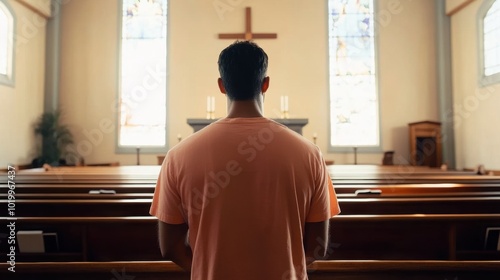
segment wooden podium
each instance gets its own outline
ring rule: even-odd
[[[302,135],[302,130],[304,126],[308,124],[308,119],[272,119],[275,121],[284,125],[298,133]],[[193,128],[194,132],[196,132],[201,129],[210,124],[213,122],[217,121],[217,119],[196,119],[192,118],[194,119],[187,119],[187,123]]]
[[[411,164],[419,166],[440,167],[442,163],[442,152],[441,129],[441,123],[432,121],[423,121],[421,122],[409,123],[410,153],[411,157]]]

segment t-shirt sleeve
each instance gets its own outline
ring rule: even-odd
[[[177,187],[172,165],[167,155],[167,158],[163,164],[158,178],[150,210],[150,214],[157,217],[162,222],[170,224],[178,224],[187,223],[182,212],[181,201]]]
[[[340,209],[335,191],[330,177],[325,164],[322,157],[320,155],[320,163],[318,163],[316,172],[317,176],[316,184],[313,193],[310,206],[310,209],[306,218],[306,222],[319,222],[327,220],[340,213]]]

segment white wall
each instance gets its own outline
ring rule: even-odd
[[[379,85],[381,104],[381,112],[382,138],[384,150],[396,150],[395,158],[397,162],[408,163],[409,155],[409,138],[408,123],[427,120],[438,121],[437,94],[437,85],[435,29],[436,22],[434,16],[434,0],[423,0],[418,1],[401,1],[400,8],[395,10],[401,12],[392,14],[391,19],[385,26],[381,23],[379,42]],[[379,15],[387,15],[391,10],[391,4],[400,2],[388,0],[389,1],[380,1]],[[368,161],[374,163],[380,163],[381,155],[373,155]]]
[[[124,164],[128,164],[124,158],[114,154],[114,128],[102,124],[107,122],[115,124],[116,116],[113,106],[117,96],[118,46],[117,42],[118,36],[118,0],[79,0],[68,2],[63,5],[61,14],[60,95],[60,106],[65,115],[65,120],[70,126],[75,138],[75,147],[80,147],[81,154],[87,163],[97,163],[115,161],[120,161]]]
[[[280,95],[290,95],[290,117],[309,118],[309,123],[304,130],[304,135],[311,139],[314,133],[318,134],[318,144],[324,152],[327,159],[333,159],[337,163],[353,163],[352,154],[328,154],[328,66],[326,1],[278,0],[206,1],[202,0],[180,1],[172,0],[169,7],[169,109],[169,145],[177,143],[176,135],[180,134],[184,137],[192,133],[185,119],[205,116],[206,95],[216,95],[216,117],[224,117],[226,104],[216,85],[218,75],[216,62],[219,52],[233,41],[217,39],[217,33],[242,32],[244,27],[244,7],[252,6],[253,32],[278,32],[278,40],[255,40],[270,56],[269,74],[271,78],[271,86],[267,94],[264,113],[269,117],[278,117]],[[115,133],[102,133],[102,140],[98,131],[101,121],[116,121],[116,114],[111,108],[117,97],[117,60],[118,0],[87,0],[69,2],[63,6],[60,101],[67,114],[67,121],[72,124],[77,141],[93,142],[91,149],[87,149],[85,156],[86,162],[102,162],[119,161],[123,164],[135,164],[135,155],[115,155]],[[380,11],[379,24],[379,65],[383,150],[396,150],[396,159],[400,162],[406,162],[409,152],[407,123],[425,120],[437,120],[437,110],[434,29],[434,0],[380,0],[378,6]],[[358,155],[358,163],[381,163],[382,153]],[[156,155],[144,155],[141,159],[142,164],[156,164]],[[214,8],[214,3],[225,3],[228,10],[222,11]]]
[[[452,41],[452,58],[454,111],[457,168],[472,168],[483,163],[487,169],[500,170],[500,132],[498,125],[500,118],[500,83],[486,87],[480,87],[478,83],[478,41],[477,12],[483,1],[474,1],[451,17]]]
[[[11,0],[7,2],[15,12],[16,24],[15,34],[16,36],[14,73],[15,85],[12,87],[0,85],[0,103],[3,107],[0,111],[0,168],[6,168],[8,164],[23,164],[30,163],[37,155],[36,147],[38,142],[35,140],[33,124],[43,111],[45,53],[46,19],[40,16],[16,1]]]

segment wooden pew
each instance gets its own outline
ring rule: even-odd
[[[500,251],[484,250],[485,233],[487,227],[500,227],[500,214],[471,214],[465,215],[447,214],[415,215],[341,215],[332,219],[330,228],[331,244],[328,251],[329,259],[375,259],[384,260],[405,259],[424,260],[428,259],[441,260],[500,260]],[[18,254],[15,258],[19,261],[114,261],[157,260],[161,259],[157,241],[157,221],[155,217],[19,217],[16,222],[16,230],[40,230],[58,233],[61,251],[42,254]],[[0,217],[0,227],[5,228],[10,220]],[[5,261],[6,255],[0,255],[0,261]],[[6,246],[6,242],[1,242],[0,246]],[[6,252],[6,248],[0,248],[2,252]]]
[[[400,198],[437,197],[492,197],[500,195],[500,185],[460,184],[405,184],[403,185],[345,185],[335,186],[336,192],[339,198]],[[143,198],[151,198],[155,188],[155,184],[92,184],[63,184],[59,185],[45,184],[17,184],[15,190],[16,198],[21,199],[116,199]],[[0,184],[0,199],[6,199],[9,186]],[[104,194],[96,195],[88,192],[101,190],[115,193],[115,195]]]
[[[160,166],[133,166],[89,167],[86,166],[82,167],[62,167],[47,171],[40,169],[25,171],[20,171],[16,173],[15,184],[38,184],[42,183],[49,184],[66,184],[70,183],[85,184],[115,184],[119,183],[126,184],[155,184],[160,170]],[[0,182],[7,182],[7,174],[0,174]]]
[[[402,184],[380,185],[376,184],[370,185],[350,185],[334,185],[337,194],[353,194],[359,191],[381,191],[382,195],[391,194],[420,194],[457,193],[500,192],[500,184],[464,183],[439,183],[433,184],[419,183],[413,184]],[[60,184],[42,183],[32,183],[28,184],[22,183],[16,183],[16,194],[56,193],[88,193],[92,190],[100,190],[113,191],[116,193],[153,193],[156,185],[155,183],[140,184],[134,183],[115,183],[111,182],[106,184],[100,183],[91,183],[87,181]],[[7,183],[0,183],[0,193],[6,193],[8,189]]]
[[[15,188],[16,194],[26,194],[49,193],[76,193],[87,194],[93,190],[101,190],[114,191],[117,193],[153,193],[156,185],[154,184],[123,184],[117,183],[99,184],[80,182],[81,183],[63,184],[37,183],[29,184],[22,184],[18,183]],[[8,184],[0,184],[0,191],[7,194]]]
[[[457,214],[466,213],[470,214],[493,213],[500,213],[500,197],[480,197],[385,197],[363,198],[338,198],[339,204],[342,210],[342,215],[381,214]],[[47,199],[38,198],[34,199],[16,199],[16,215],[20,217],[25,216],[134,216],[148,215],[151,203],[151,198],[123,199],[106,199],[102,198],[84,199]],[[7,205],[8,200],[2,199],[0,204]]]
[[[400,214],[396,215],[340,215],[333,218],[330,224],[330,234],[332,243],[330,248],[331,252],[329,259],[377,259],[381,260],[402,259],[415,259],[424,260],[428,259],[453,260],[483,260],[487,259],[500,260],[500,251],[488,250],[484,248],[486,228],[491,227],[498,227],[500,223],[500,214]]]
[[[431,194],[444,193],[453,193],[476,192],[500,192],[500,184],[462,183],[437,183],[435,184],[419,183],[413,184],[402,184],[380,185],[374,184],[362,185],[333,185],[337,194],[353,194],[357,191],[371,191],[369,190],[380,191],[384,194],[412,194],[427,193]]]
[[[468,192],[500,192],[500,176],[480,176],[474,175],[470,172],[457,172],[443,171],[426,167],[398,166],[330,166],[332,173],[334,185],[338,194],[351,193],[361,190],[381,190],[384,197],[388,194],[409,194],[417,193],[421,194],[429,193],[418,197],[432,197],[431,193]],[[38,170],[33,171],[19,172],[15,178],[16,186],[16,193],[87,193],[92,190],[112,190],[118,193],[153,193],[159,170],[159,166],[119,166],[117,167],[68,167],[56,168],[50,171]],[[7,175],[0,175],[0,189],[7,189]],[[408,195],[393,195],[389,197],[411,197]]]
[[[456,197],[497,196],[500,192],[500,185],[464,184],[404,184],[400,185],[339,185],[334,187],[339,198],[356,198],[379,197]],[[154,193],[155,184],[97,184],[75,183],[73,184],[61,184],[57,185],[49,184],[17,184],[15,190],[17,198],[69,198],[132,198],[133,194],[137,194],[137,198],[141,197],[145,198]],[[118,195],[114,196],[105,195],[98,197],[92,197],[88,195],[90,191],[96,190],[113,191]],[[0,199],[6,197],[8,189],[7,184],[0,184]],[[381,192],[380,194],[372,193],[377,191]],[[129,197],[119,194],[129,194]]]
[[[500,197],[500,191],[496,192],[486,192],[477,191],[475,192],[443,192],[407,193],[388,193],[372,194],[361,192],[357,194],[355,193],[343,193],[337,194],[337,197],[342,199],[347,198],[353,199],[360,198],[433,198],[464,197]],[[152,199],[154,193],[146,193],[133,192],[129,193],[101,194],[79,193],[16,193],[16,199],[78,199],[76,200],[87,199],[91,200],[94,199]],[[7,199],[8,195],[7,193],[0,194],[0,199]]]
[[[332,177],[332,182],[335,186],[344,185],[390,185],[413,184],[453,184],[457,183],[470,184],[480,184],[484,185],[491,184],[498,185],[500,182],[500,176],[435,176],[413,175],[415,176],[397,177],[371,178],[370,177],[362,178],[344,177],[346,178]]]
[[[411,184],[419,184],[426,183],[430,184],[443,183],[463,183],[500,184],[500,176],[490,176],[478,175],[471,171],[445,171],[435,168],[403,165],[397,166],[358,165],[333,165],[327,167],[334,185],[378,185]]]
[[[85,199],[89,200],[98,199],[96,200],[103,199],[152,199],[154,193],[127,193],[105,194],[101,194],[79,193],[20,193],[16,194],[16,199],[26,199],[30,200],[41,199],[52,199],[50,200],[59,199],[71,199],[80,200]],[[0,199],[8,199],[8,194],[0,194]]]
[[[317,261],[310,266],[308,270],[309,279],[314,280],[334,279],[379,280],[398,280],[402,279],[427,280],[447,280],[479,279],[490,280],[497,279],[500,275],[500,262],[496,261],[434,261],[430,260],[420,261],[411,260],[403,261],[393,261],[395,260],[383,261],[364,260],[352,261],[339,260],[337,261]]]
[[[98,261],[109,261],[120,260],[124,261],[135,260],[157,260],[161,259],[157,238],[157,218],[149,216],[139,217],[19,217],[15,220],[16,230],[41,230],[45,233],[57,233],[59,246],[59,250],[48,248],[46,253],[17,253],[16,258],[19,261],[85,261],[89,260]],[[5,218],[0,218],[0,225],[4,227],[12,221]],[[0,255],[0,261],[6,260],[6,254]],[[6,242],[0,242],[0,246],[7,246]],[[8,248],[0,248],[2,252],[6,252]]]
[[[346,166],[335,166],[328,166],[334,185],[371,184],[381,185],[394,184],[446,183],[455,183],[459,182],[466,183],[495,184],[500,184],[500,176],[482,176],[476,175],[472,172],[442,171],[437,169],[409,166],[358,166],[354,165]],[[48,183],[53,184],[80,183],[83,182],[96,184],[103,183],[107,184],[112,183],[146,183],[155,184],[159,171],[160,166],[116,166],[114,167],[77,167],[59,168],[49,171],[40,170],[36,171],[18,171],[16,179],[18,184]],[[0,174],[0,182],[6,182],[6,174]]]
[[[338,198],[342,213],[350,215],[369,214],[444,214],[458,214],[465,213],[470,214],[474,213],[478,214],[483,213],[500,213],[500,197],[420,197],[392,198],[383,197],[379,198]]]
[[[119,216],[141,216],[148,215],[152,199],[42,199],[39,198],[35,199],[15,199],[16,209],[16,216],[21,217],[36,216],[41,217],[46,216],[52,217],[65,216],[78,217]],[[7,205],[8,200],[0,200],[0,204]]]
[[[361,189],[359,193],[345,193],[337,194],[338,198],[392,198],[421,198],[460,197],[496,197],[500,196],[500,191],[492,191],[494,192],[486,191],[464,192],[433,192],[411,193],[385,193],[383,192],[379,194],[371,191],[365,192],[366,191]]]
[[[476,175],[475,170],[443,170],[439,168],[434,168],[426,166],[398,165],[393,165],[389,166],[385,165],[330,165],[326,167],[330,174],[341,177],[345,176],[352,177],[370,177],[390,174],[405,175],[454,175],[458,176],[467,175]]]
[[[335,185],[339,196],[343,215],[350,214],[402,214],[425,213],[499,213],[498,195],[494,193],[499,187],[498,178],[487,176],[475,176],[467,174],[451,174],[444,175],[437,172],[419,172],[404,174],[404,180],[396,184],[387,184],[387,174],[402,175],[388,169],[380,174],[368,174],[337,179],[346,184]],[[62,215],[71,216],[140,216],[147,215],[151,199],[141,195],[146,191],[152,194],[157,175],[149,169],[136,170],[132,167],[118,168],[100,167],[53,171],[40,174],[33,172],[20,173],[16,180],[17,184],[16,191],[29,196],[35,190],[50,190],[45,197],[36,195],[28,199],[21,196],[16,200],[18,216],[58,216]],[[112,189],[117,191],[118,196],[108,195],[94,198],[86,194],[91,189]],[[353,196],[354,191],[367,188],[372,189],[381,189],[383,195],[379,197],[365,196]],[[76,194],[64,198],[66,191]],[[359,180],[364,184],[357,185],[351,184]],[[455,182],[463,179],[467,183],[461,184]],[[418,183],[408,184],[409,178]],[[440,183],[428,184],[432,179]],[[371,181],[376,185],[365,185]],[[366,227],[363,232],[371,232]],[[474,191],[475,195],[467,194]],[[483,196],[482,191],[488,191]],[[0,203],[7,202],[3,199]],[[364,240],[361,235],[359,240]]]
[[[137,169],[130,167],[121,167],[117,169],[108,167],[98,168],[76,168],[70,169],[73,173],[67,172],[61,183],[50,183],[52,179],[58,181],[58,175],[53,172],[43,173],[40,178],[38,172],[33,172],[33,178],[26,175],[16,177],[16,190],[18,207],[20,216],[57,216],[64,212],[69,216],[114,216],[147,215],[149,208],[151,195],[154,191],[155,183],[153,174],[157,169]],[[499,213],[497,202],[500,185],[489,181],[480,180],[480,183],[444,183],[434,184],[420,183],[416,184],[370,185],[335,185],[336,191],[339,196],[343,214],[381,214],[416,213]],[[87,194],[91,190],[101,190],[115,191],[118,195],[105,195],[95,196]],[[357,190],[380,190],[382,195],[354,195]],[[4,189],[0,202],[6,203],[7,184],[2,184],[0,189]],[[366,178],[371,178],[373,174],[367,174]],[[451,177],[464,178],[456,175]],[[37,178],[44,182],[38,183]],[[143,180],[149,180],[146,184]]]
[[[317,261],[308,267],[308,278],[312,280],[337,279],[364,280],[390,280],[397,279],[440,280],[451,279],[468,280],[497,280],[500,275],[500,261],[494,261],[384,261],[362,260],[357,261],[347,260],[340,260],[336,261]],[[44,262],[39,263],[25,262],[16,264],[16,273],[8,272],[9,263],[0,263],[0,275],[9,279],[48,279],[52,280],[81,279],[107,280],[112,279],[155,279],[188,280],[190,275],[184,272],[176,265],[169,261],[152,261],[148,262],[69,262],[62,263]],[[227,265],[231,265],[230,259]]]

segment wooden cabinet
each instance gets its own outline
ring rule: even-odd
[[[442,163],[442,152],[441,129],[441,123],[430,121],[422,121],[422,122],[409,123],[410,152],[412,165],[436,167],[440,167]]]

